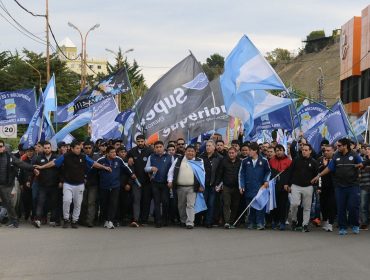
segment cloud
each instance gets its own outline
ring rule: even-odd
[[[226,57],[244,33],[248,35],[258,48],[264,53],[278,47],[292,50],[301,47],[301,42],[310,31],[324,29],[328,35],[334,29],[338,28],[355,15],[361,15],[361,10],[369,4],[367,0],[350,1],[346,0],[318,0],[302,1],[290,0],[268,1],[236,0],[232,1],[220,0],[207,1],[197,0],[178,1],[168,0],[143,0],[129,1],[111,0],[101,1],[97,0],[83,1],[63,0],[65,1],[49,1],[50,21],[59,42],[68,35],[79,48],[80,44],[80,35],[66,24],[70,21],[80,28],[83,33],[96,23],[100,23],[100,27],[89,34],[87,45],[89,56],[113,59],[112,55],[106,52],[105,48],[117,50],[119,46],[124,50],[134,47],[135,51],[128,54],[129,59],[136,59],[143,68],[144,74],[149,86],[170,68],[184,58],[190,49],[199,60],[204,61],[211,54],[218,53]],[[14,29],[0,17],[2,38],[7,38],[0,42],[0,50],[19,50],[24,47],[37,52],[44,52],[44,46],[34,42]],[[35,18],[21,10],[13,1],[3,1],[10,12],[25,26],[40,36],[44,36],[44,19]],[[44,13],[44,1],[22,1],[28,9],[38,13]]]

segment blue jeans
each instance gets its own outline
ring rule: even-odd
[[[213,223],[214,209],[216,193],[214,187],[205,187],[204,193],[204,197],[207,207],[207,209],[205,217],[205,224],[208,225],[212,225]]]
[[[247,225],[260,225],[264,226],[265,224],[265,214],[266,210],[265,206],[262,210],[257,210],[250,206],[248,218]],[[253,198],[246,197],[246,205],[249,205],[253,199]]]
[[[369,207],[370,191],[362,189],[361,190],[361,202],[360,206],[361,212],[361,224],[366,225],[370,224],[369,223],[368,218],[369,220]]]
[[[359,220],[360,198],[360,186],[349,186],[347,187],[336,187],[335,190],[336,199],[338,216],[338,224],[340,229],[346,229],[348,225],[353,226],[359,226]],[[347,210],[348,212],[348,221],[347,218]]]

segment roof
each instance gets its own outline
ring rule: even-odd
[[[77,46],[72,42],[70,38],[67,37],[63,39],[59,44],[61,46],[69,47],[74,48]]]

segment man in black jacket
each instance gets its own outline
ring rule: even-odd
[[[308,227],[310,216],[311,206],[312,202],[313,188],[311,180],[317,176],[318,172],[318,162],[311,157],[312,149],[311,144],[303,144],[301,151],[302,155],[299,156],[294,159],[289,169],[289,183],[291,190],[291,203],[290,210],[292,214],[292,230],[296,230],[297,224],[297,214],[298,208],[302,202],[303,212],[303,231],[308,233],[309,229]]]
[[[46,201],[48,200],[48,204],[51,212],[50,224],[54,226],[57,222],[59,225],[59,217],[57,217],[57,204],[58,194],[59,176],[59,172],[56,167],[54,167],[49,169],[41,170],[38,179],[39,188],[37,200],[36,213],[35,218],[33,223],[35,227],[40,228],[41,224],[41,219],[43,215],[43,212]],[[43,142],[43,153],[38,156],[35,161],[35,165],[44,165],[53,160],[57,158],[52,152],[52,148],[50,142]]]
[[[240,201],[241,196],[239,190],[239,172],[242,160],[237,156],[237,148],[231,147],[228,151],[228,156],[223,159],[218,169],[217,173],[217,177],[216,184],[218,185],[222,183],[223,187],[222,197],[223,201],[224,227],[227,229],[231,228],[230,224],[235,221]]]
[[[12,195],[11,194],[16,174],[17,171],[15,167],[28,170],[33,170],[36,175],[40,174],[38,170],[34,170],[34,167],[31,165],[21,161],[13,155],[5,151],[5,142],[2,140],[0,140],[0,197],[3,203],[3,207],[7,209],[10,220],[9,227],[18,227],[19,224],[15,210],[11,202]]]
[[[136,138],[136,147],[132,148],[128,153],[128,164],[133,170],[137,177],[141,185],[141,192],[137,192],[133,193],[133,217],[140,217],[141,223],[144,225],[148,223],[148,221],[150,210],[150,206],[152,198],[152,194],[149,176],[145,171],[146,164],[149,157],[152,153],[152,149],[145,145],[145,139],[144,135],[138,135]],[[133,220],[131,224],[132,226],[136,226],[139,221]]]
[[[207,207],[208,208],[205,217],[204,223],[207,228],[211,228],[213,223],[214,209],[215,199],[216,193],[215,189],[216,185],[216,177],[218,168],[223,158],[216,150],[216,146],[214,140],[208,140],[206,144],[206,151],[199,157],[203,159],[205,170],[205,185],[204,196]]]

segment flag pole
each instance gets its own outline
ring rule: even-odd
[[[367,113],[367,120],[366,125],[365,136],[365,140],[364,140],[366,144],[367,142],[367,136],[368,132],[369,118],[369,110],[370,106],[368,106]]]
[[[357,144],[359,143],[358,139],[354,132],[354,130],[350,121],[349,120],[347,115],[344,109],[343,104],[340,98],[339,100],[340,104],[342,108],[342,110],[344,113],[346,119],[349,125],[350,129],[350,130],[355,139]]]
[[[244,210],[241,214],[233,224],[234,228],[238,222],[245,213],[251,206],[254,201],[255,201],[257,196],[255,196],[249,204]],[[287,170],[288,170],[288,168],[284,170],[275,176],[273,179],[269,180],[269,182],[272,181],[278,177]]]

